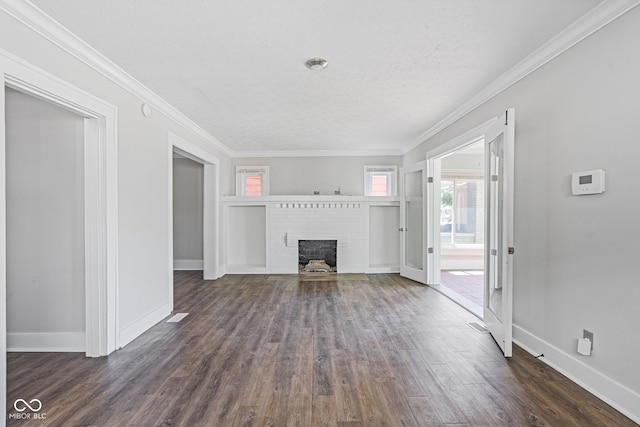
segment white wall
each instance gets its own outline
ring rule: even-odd
[[[231,176],[235,184],[235,166],[270,166],[270,195],[313,195],[315,190],[320,191],[320,195],[333,195],[339,186],[343,195],[364,195],[364,165],[401,165],[401,158],[394,156],[380,156],[366,157],[354,156],[352,157],[296,157],[252,158],[233,158]],[[223,193],[227,195],[235,195],[235,188],[231,188],[231,193]]]
[[[204,169],[203,165],[187,158],[173,158],[173,243],[174,269],[203,269],[203,199]]]
[[[84,219],[84,118],[52,105],[8,88],[6,95],[7,216],[7,329],[9,350],[26,351],[84,351],[85,312]]]
[[[455,170],[462,170],[467,173],[478,173],[481,177],[484,172],[484,155],[480,153],[469,154],[457,152],[443,158],[441,162],[441,168],[446,171]]]
[[[152,116],[146,119],[141,113],[141,104],[146,101],[133,94],[4,12],[0,12],[0,49],[25,61],[117,107],[118,111],[118,168],[119,194],[118,233],[119,325],[120,345],[125,345],[169,313],[172,308],[172,266],[169,257],[169,213],[171,208],[169,185],[170,151],[168,147],[168,133],[172,132],[220,159],[221,177],[221,191],[229,191],[229,158],[199,133],[192,132],[182,124],[164,115],[154,108]]]
[[[404,157],[404,162],[408,164],[425,158],[426,151],[455,137],[512,107],[516,108],[515,203],[514,313],[515,338],[537,354],[544,353],[546,360],[640,420],[640,370],[637,365],[640,343],[637,336],[640,289],[636,264],[640,256],[637,239],[640,234],[640,200],[637,185],[637,160],[640,156],[640,87],[638,76],[640,65],[640,8],[636,8],[594,34],[438,134]],[[601,195],[575,197],[570,194],[570,173],[602,167],[607,172],[607,191]],[[594,351],[591,357],[579,356],[576,351],[577,340],[584,328],[594,332]]]

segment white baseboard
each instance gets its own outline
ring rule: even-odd
[[[128,344],[152,327],[169,315],[173,311],[173,306],[172,302],[164,305],[157,309],[120,331],[119,342],[118,348],[121,348]]]
[[[276,274],[269,270],[266,266],[260,265],[227,265],[225,268],[225,272],[229,274]]]
[[[400,271],[399,265],[379,266],[371,265],[365,270],[365,274],[384,274],[399,273]]]
[[[203,260],[180,260],[176,259],[174,262],[174,270],[204,270],[204,264]]]
[[[86,337],[85,332],[69,332],[47,333],[13,333],[7,332],[7,352],[86,352],[86,345],[85,341]]]
[[[513,341],[518,345],[533,355],[545,354],[539,359],[576,383],[640,425],[640,394],[632,390],[591,367],[580,360],[581,356],[570,354],[537,337],[519,326],[513,325]]]

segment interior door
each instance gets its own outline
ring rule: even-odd
[[[401,222],[400,230],[401,234],[401,262],[400,275],[424,284],[427,284],[427,239],[426,214],[427,210],[426,177],[426,160],[410,166],[401,168],[400,214]]]
[[[515,115],[514,109],[509,109],[491,125],[485,135],[485,159],[486,163],[485,176],[486,193],[485,216],[486,220],[485,261],[485,292],[483,316],[488,329],[506,357],[512,357],[512,309],[513,233],[514,129]]]

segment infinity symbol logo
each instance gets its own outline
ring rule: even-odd
[[[42,406],[42,405],[41,401],[37,399],[33,399],[28,402],[23,399],[17,399],[14,403],[14,409],[19,412],[23,412],[24,411],[28,408],[33,412],[37,412],[41,410]],[[35,405],[33,406],[29,405],[31,404]],[[20,406],[18,405],[21,404]]]

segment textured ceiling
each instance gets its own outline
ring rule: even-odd
[[[401,150],[415,145],[419,136],[495,79],[597,5],[601,0],[370,0],[328,1],[284,0],[186,1],[164,0],[36,0],[32,2],[190,118],[233,151],[308,150]],[[325,57],[330,65],[323,71],[309,71],[303,64],[311,57]]]

